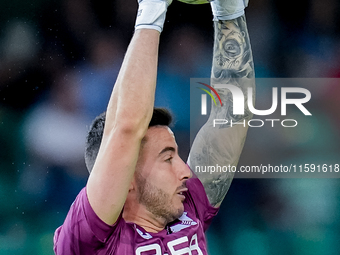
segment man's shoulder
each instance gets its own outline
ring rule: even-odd
[[[64,222],[55,232],[54,237],[54,250],[56,254],[91,254],[107,244],[111,240],[115,240],[115,234],[119,232],[118,229],[124,228],[125,222],[120,215],[120,217],[114,225],[109,225],[102,221],[96,214],[89,203],[86,193],[86,186],[79,193],[69,210]]]

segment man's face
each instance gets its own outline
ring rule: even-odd
[[[173,133],[167,126],[156,126],[148,129],[145,137],[145,141],[141,150],[137,165],[137,169],[135,175],[138,202],[143,205],[157,218],[165,219],[168,223],[180,217],[183,213],[184,209],[183,202],[185,198],[183,194],[186,190],[185,181],[189,178],[191,173],[188,167],[178,155],[178,150]]]

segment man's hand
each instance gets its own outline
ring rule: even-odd
[[[162,32],[164,24],[167,8],[170,4],[171,4],[172,0],[138,0],[139,6],[136,19],[135,30],[144,28],[153,29],[154,29],[160,32]]]
[[[223,20],[230,20],[235,19],[243,15],[244,14],[244,10],[248,5],[249,0],[214,0],[210,2],[212,10],[214,17],[214,21]]]

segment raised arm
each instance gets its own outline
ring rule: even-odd
[[[101,219],[108,224],[112,224],[116,222],[124,205],[135,170],[136,164],[138,158],[141,141],[145,134],[152,116],[156,83],[159,39],[164,22],[166,9],[168,5],[167,1],[159,0],[145,0],[140,3],[136,24],[136,30],[127,51],[110,99],[106,113],[105,128],[100,148],[93,168],[87,184],[87,195],[92,208]]]
[[[219,20],[213,7],[215,21],[214,22],[215,35],[211,81],[212,86],[215,87],[222,100],[223,106],[216,106],[212,103],[212,109],[208,120],[198,133],[195,139],[188,158],[188,164],[202,182],[209,200],[212,205],[216,207],[220,206],[231,184],[234,174],[227,172],[212,173],[195,171],[195,166],[236,166],[238,162],[246,138],[247,130],[247,120],[251,119],[252,115],[245,103],[245,110],[244,115],[233,115],[233,98],[231,92],[227,89],[216,88],[216,84],[226,84],[236,86],[242,90],[247,101],[247,88],[252,86],[254,91],[255,83],[253,62],[248,32],[247,30],[245,17],[243,13],[239,13],[240,17],[235,18],[231,15],[232,20]],[[229,122],[226,124],[213,126],[213,119],[223,119]],[[220,0],[219,2],[227,2],[230,0],[224,1]]]

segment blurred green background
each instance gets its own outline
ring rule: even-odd
[[[55,229],[62,224],[69,207],[77,194],[86,183],[88,175],[83,159],[85,135],[91,120],[105,109],[125,51],[133,32],[137,4],[135,0],[116,0],[111,2],[100,0],[60,0],[48,1],[34,0],[28,1],[16,0],[0,2],[0,255],[38,254],[45,255],[53,254],[53,234]],[[208,246],[211,254],[249,255],[256,254],[339,255],[340,219],[340,179],[235,179],[219,213],[208,232]],[[298,2],[291,0],[254,0],[249,3],[246,13],[251,40],[257,77],[310,77],[340,77],[340,12],[340,2],[335,0],[302,0]],[[175,1],[169,9],[161,40],[156,105],[169,107],[177,117],[174,127],[182,158],[186,160],[189,150],[190,136],[189,105],[190,77],[210,77],[213,36],[212,16],[209,5],[193,6]],[[309,86],[314,101],[308,107],[314,116],[299,124],[301,128],[287,132],[277,128],[250,129],[239,165],[256,165],[271,162],[278,165],[299,162],[339,163],[340,85],[335,80],[322,86]],[[262,103],[271,91],[267,86],[261,85],[257,87],[257,106],[266,108]]]

